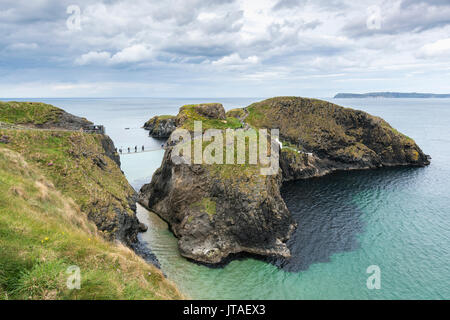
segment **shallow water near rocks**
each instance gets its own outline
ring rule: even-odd
[[[292,253],[292,259],[265,261],[249,258],[232,261],[222,268],[210,268],[190,262],[179,255],[175,238],[161,219],[138,206],[138,216],[150,229],[140,236],[158,257],[164,272],[188,297],[199,299],[439,299],[450,299],[450,99],[375,99],[329,100],[338,104],[363,110],[383,118],[398,130],[416,140],[425,153],[432,156],[432,165],[425,168],[395,168],[367,171],[339,172],[326,177],[294,182],[283,185],[282,194],[299,227],[288,244]],[[144,144],[146,149],[157,148],[161,142],[148,137],[140,127],[151,117],[158,114],[176,114],[180,105],[203,102],[222,102],[227,109],[245,106],[262,99],[168,99],[129,98],[125,99],[39,99],[104,125],[118,148]],[[122,168],[132,185],[137,188],[150,181],[152,173],[160,166],[164,151],[121,156]],[[381,290],[369,290],[366,285],[367,276],[366,268],[377,264],[381,270]]]

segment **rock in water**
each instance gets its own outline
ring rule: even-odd
[[[155,138],[169,138],[171,134],[176,128],[176,116],[156,116],[147,121],[144,125],[144,129],[149,130],[149,135]]]
[[[279,128],[281,140],[284,146],[280,155],[280,165],[283,171],[283,180],[293,180],[324,175],[337,170],[365,169],[392,166],[424,166],[430,164],[429,159],[412,139],[397,131],[381,118],[373,116],[365,112],[341,107],[325,101],[293,97],[278,97],[253,104],[245,109],[249,114],[246,121],[255,128]]]
[[[360,169],[402,165],[421,166],[430,164],[428,158],[411,139],[398,132],[382,119],[360,111],[340,107],[324,101],[294,97],[281,97],[267,100],[254,104],[237,113],[247,129],[248,125],[254,128],[280,129],[280,139],[283,146],[280,157],[280,168],[278,174],[270,176],[260,175],[259,165],[234,165],[176,164],[172,162],[173,145],[167,149],[161,166],[154,174],[151,183],[142,187],[139,196],[140,203],[165,219],[178,239],[181,254],[187,258],[206,263],[219,263],[232,253],[246,252],[259,255],[289,257],[290,253],[286,243],[295,228],[295,224],[280,194],[280,188],[283,181],[320,176],[336,170]],[[182,106],[176,122],[177,126],[192,130],[193,120],[201,120],[207,129],[219,124],[222,131],[231,121],[226,118],[222,105],[216,104]]]
[[[169,223],[173,232],[179,239],[180,252],[184,256],[204,263],[219,263],[231,253],[245,252],[263,255],[271,255],[289,257],[290,253],[285,244],[294,228],[294,222],[280,194],[281,174],[274,176],[261,176],[258,167],[243,167],[236,165],[175,165],[171,159],[172,147],[166,151],[161,169],[156,171],[150,184],[144,186],[140,192],[140,203],[158,214]]]
[[[166,150],[161,167],[155,173],[150,184],[143,186],[140,192],[140,203],[156,213],[169,223],[173,232],[179,239],[179,248],[183,256],[205,263],[218,263],[233,253],[245,252],[263,255],[271,255],[289,257],[290,253],[285,243],[295,228],[295,224],[280,194],[281,172],[272,176],[261,176],[258,165],[209,165],[173,164],[172,159],[173,145]],[[217,124],[223,127],[236,125],[236,121],[227,122],[222,104],[201,104],[181,107],[176,123],[183,128],[192,129],[192,120],[202,120],[205,128],[210,128]]]

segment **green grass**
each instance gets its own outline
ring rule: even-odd
[[[209,198],[203,198],[203,199],[199,201],[192,204],[191,207],[196,208],[207,213],[210,217],[214,216],[216,213],[216,203],[213,199]]]
[[[194,117],[189,119],[184,123],[182,127],[190,131],[194,131],[194,121],[202,121],[202,131],[205,131],[209,129],[216,129],[220,130],[231,129],[237,129],[242,127],[242,125],[238,119],[232,117],[228,117],[227,120],[211,119],[199,116],[200,117]]]
[[[158,116],[155,116],[153,117],[144,124],[144,128],[145,126],[149,126],[153,124],[156,125],[158,125],[160,121],[162,121],[172,119],[176,119],[176,116],[170,115],[162,115]]]
[[[238,118],[232,117],[227,117],[226,120],[216,119],[212,119],[204,116],[200,114],[196,111],[197,105],[186,105],[181,107],[178,116],[177,116],[180,120],[182,117],[183,121],[182,128],[192,131],[194,130],[194,121],[202,121],[202,130],[205,131],[209,129],[216,129],[221,130],[228,129],[237,129],[242,127],[241,123]],[[202,106],[214,105],[216,104],[202,104]]]
[[[227,117],[240,118],[244,117],[246,113],[245,112],[244,110],[240,108],[236,108],[236,109],[229,110],[226,114]]]
[[[163,120],[172,119],[176,118],[176,116],[170,115],[161,115],[157,116],[159,120]]]
[[[32,130],[28,131],[12,130],[0,130],[0,134],[4,134],[10,137],[10,143],[5,146],[24,155],[27,161],[36,165],[63,194],[74,199],[84,212],[99,219],[114,220],[116,216],[115,209],[119,209],[133,215],[127,200],[133,195],[134,191],[116,164],[104,154],[104,150],[101,146],[102,135],[88,134],[77,132],[65,132]],[[105,238],[113,240],[115,229],[104,232]],[[105,163],[104,169],[97,165],[98,161]]]
[[[130,250],[122,245],[105,241],[92,222],[87,219],[87,214],[70,198],[60,192],[46,176],[38,163],[29,162],[17,152],[0,146],[0,238],[0,299],[177,299],[182,298],[175,287],[165,279],[159,270],[148,264]],[[66,284],[68,278],[67,267],[77,265],[81,271],[81,290],[70,290]]]
[[[56,123],[63,112],[63,110],[48,104],[33,102],[0,102],[0,121],[8,123],[17,124],[27,124],[40,125],[46,123]]]

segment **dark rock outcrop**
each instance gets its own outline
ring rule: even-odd
[[[120,156],[117,152],[114,144],[112,140],[109,136],[105,135],[101,135],[101,143],[106,155],[107,156],[116,163],[119,167],[120,168],[121,167]]]
[[[85,118],[79,117],[63,111],[57,122],[51,124],[49,125],[55,128],[62,128],[70,130],[79,130],[83,128],[85,128],[91,125],[93,125],[94,124]]]
[[[144,129],[149,130],[149,135],[155,138],[169,138],[172,133],[176,128],[176,116],[156,116],[147,121],[144,125]]]
[[[301,179],[324,175],[332,171],[375,168],[386,166],[424,166],[429,164],[429,157],[424,154],[412,139],[398,132],[382,119],[360,111],[340,107],[324,101],[294,97],[280,97],[253,104],[242,111],[234,110],[233,115],[245,123],[245,130],[251,127],[256,128],[279,129],[281,142],[283,146],[279,159],[281,168],[276,175],[264,176],[260,174],[258,165],[234,165],[176,164],[172,161],[173,143],[167,149],[161,166],[154,174],[151,183],[143,186],[139,194],[139,202],[165,219],[178,239],[181,254],[187,258],[206,263],[219,263],[231,254],[242,252],[268,256],[290,257],[286,242],[295,228],[295,224],[280,194],[280,187],[283,181]],[[207,129],[218,123],[223,125],[225,117],[223,106],[215,104],[182,107],[177,118],[177,126],[190,130],[193,120],[202,120]]]

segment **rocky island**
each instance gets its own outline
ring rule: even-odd
[[[162,115],[160,116],[156,116],[152,118],[144,124],[143,128],[149,131],[149,135],[155,138],[169,138],[171,134],[176,128],[176,122],[175,124],[176,117],[168,115]]]
[[[414,92],[412,93],[390,92],[371,92],[369,93],[360,94],[350,93],[339,93],[333,97],[336,99],[344,99],[367,98],[412,98],[419,99],[440,98],[450,98],[450,94],[444,94],[422,93],[418,93]]]
[[[245,108],[232,110],[226,113],[221,104],[207,104],[183,106],[175,120],[176,127],[192,131],[194,121],[202,121],[203,129],[214,128],[221,130],[241,128],[245,130],[262,128],[279,129],[282,148],[279,158],[280,170],[274,175],[261,175],[259,165],[239,164],[176,164],[172,161],[173,143],[167,148],[161,166],[155,173],[150,183],[141,188],[138,201],[167,221],[178,240],[180,252],[183,256],[200,262],[212,264],[219,263],[231,255],[241,252],[266,256],[290,257],[290,253],[286,243],[296,226],[280,194],[280,188],[283,182],[320,176],[339,170],[371,169],[392,166],[425,166],[429,164],[429,157],[425,155],[413,140],[397,131],[382,119],[357,110],[341,107],[325,101],[295,97],[278,97],[253,104]]]

